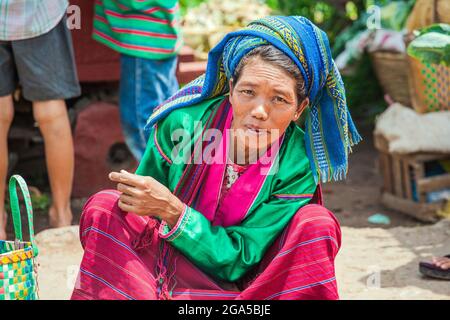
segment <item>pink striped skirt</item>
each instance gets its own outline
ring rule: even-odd
[[[112,190],[105,190],[92,196],[84,206],[80,224],[80,237],[84,252],[77,281],[71,299],[169,299],[192,300],[222,299],[227,300],[258,300],[287,299],[291,300],[314,299],[339,299],[335,275],[334,260],[341,244],[341,234],[338,221],[332,213],[322,206],[315,204],[306,205],[296,213],[287,227],[271,246],[258,266],[237,283],[229,284],[219,282],[199,269],[175,248],[171,248],[173,265],[170,269],[171,289],[169,297],[159,289],[158,264],[162,242],[158,235],[159,222],[155,219],[124,212],[117,205],[119,192]]]

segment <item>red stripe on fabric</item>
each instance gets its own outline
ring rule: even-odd
[[[136,274],[124,268],[116,263],[111,259],[98,252],[94,251],[90,249],[86,249],[85,252],[88,252],[95,256],[100,258],[106,261],[109,265],[114,267],[135,279],[141,283],[143,285],[149,288],[156,296],[156,288],[155,286],[151,286],[149,282],[143,279]],[[152,281],[156,281],[156,280],[150,272],[146,274],[149,275]]]
[[[157,148],[158,151],[163,158],[170,164],[172,164],[172,162],[170,158],[166,155],[165,154],[162,149],[157,140],[157,133],[158,127],[156,123],[155,128],[154,139],[154,143]]]
[[[94,298],[86,294],[80,289],[75,289],[73,293],[72,292],[71,300],[83,300],[81,299],[82,297],[84,300],[94,300]],[[80,298],[76,295],[80,296],[81,298]]]
[[[172,53],[176,51],[177,47],[173,49],[165,49],[150,47],[146,47],[138,45],[134,45],[126,44],[122,43],[103,33],[97,30],[94,30],[94,34],[95,34],[104,39],[115,44],[120,47],[124,48],[125,49],[138,50],[147,52],[164,53]]]
[[[279,197],[294,198],[298,198],[305,197],[312,198],[313,196],[313,194],[274,194],[274,196]]]
[[[148,36],[157,38],[172,39],[177,39],[177,35],[173,34],[155,33],[157,32],[144,31],[135,29],[127,28],[123,28],[113,27],[111,28],[114,32],[119,33]]]
[[[306,289],[310,289],[314,287],[330,283],[335,282],[335,276],[331,278],[320,281],[315,282],[302,286],[295,288],[289,289],[270,295],[263,299],[264,300],[271,300],[276,297],[283,295],[286,295],[295,293]]]
[[[332,214],[323,207],[316,205],[308,205],[300,208],[285,230],[268,251],[262,262],[265,268],[259,272],[257,277],[242,293],[238,299],[337,299],[339,298],[335,279],[334,259],[339,248],[340,238],[340,231],[338,222],[332,218]],[[312,241],[319,238],[327,241]],[[302,243],[308,245],[298,246]],[[276,279],[284,279],[282,281]]]
[[[123,19],[132,19],[144,21],[157,23],[165,25],[172,25],[176,23],[176,20],[171,21],[167,19],[164,19],[156,18],[144,15],[136,14],[121,14],[121,13],[110,10],[106,9],[108,10],[104,10],[105,14],[116,18]]]
[[[135,298],[129,294],[117,288],[113,285],[101,277],[86,270],[84,270],[81,268],[80,267],[80,272],[81,272],[85,275],[90,277],[92,279],[96,280],[100,283],[114,291],[116,293],[121,295],[126,298],[130,300],[136,300],[136,298]]]
[[[283,279],[291,285],[296,282],[298,282],[298,279],[304,279],[300,276],[304,275],[308,280],[313,274],[316,278],[322,276],[324,272],[324,265],[330,262],[330,258],[327,252],[327,248],[326,244],[322,244],[310,248],[309,250],[302,250],[300,257],[295,251],[295,254],[285,258],[284,260],[288,259],[291,266],[286,268],[285,263],[287,261],[274,261],[271,267],[275,270],[284,270],[281,272],[279,271],[275,274],[272,273],[262,274],[258,277],[258,281],[256,281],[245,290],[248,292],[253,291],[254,289],[266,284],[274,283],[273,280],[284,274]],[[304,257],[308,257],[308,262],[305,262]],[[298,270],[294,272],[289,272],[289,271]]]
[[[176,12],[179,8],[179,3],[177,2],[175,6],[171,8],[155,7],[150,8],[142,11],[149,14],[155,12],[160,11],[168,13],[172,13],[172,14]]]
[[[253,290],[261,286],[270,282],[283,275],[292,271],[300,269],[317,264],[328,261],[330,259],[327,257],[324,258],[312,261],[307,263],[296,265],[292,267],[282,271],[273,277],[268,278],[263,280],[264,279],[260,279],[257,284],[253,284],[246,289],[247,290]]]
[[[117,33],[128,34],[139,35],[148,36],[156,38],[171,39],[177,39],[178,36],[175,34],[171,34],[155,32],[148,31],[130,28],[124,28],[109,26],[113,32]],[[103,17],[97,14],[94,17],[94,19],[109,25],[109,23],[106,18]]]
[[[106,24],[108,24],[108,22],[106,18],[101,16],[97,14],[94,16],[94,19]]]
[[[146,9],[141,10],[141,11],[146,13],[149,14],[160,11],[168,13],[175,13],[179,8],[178,1],[175,6],[171,8],[166,8],[157,6]],[[116,2],[116,5],[121,9],[126,11],[127,10],[131,10],[131,8],[127,6],[120,3]],[[101,5],[102,5],[100,1],[98,0],[96,0],[96,4]],[[137,2],[143,2],[148,0],[134,0]]]
[[[92,206],[88,209],[91,210],[97,210],[107,214],[110,214],[112,218],[116,219],[130,234],[135,235],[134,233],[124,221],[112,211],[104,208],[99,205]],[[83,215],[85,211],[83,211],[82,215]],[[82,230],[82,234],[84,231],[85,230]]]
[[[234,298],[238,296],[241,292],[231,291],[225,291],[211,290],[203,289],[205,290],[186,289],[174,289],[172,298],[176,300],[179,299],[186,299],[186,296],[193,300],[229,300]]]

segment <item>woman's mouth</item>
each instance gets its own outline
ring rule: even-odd
[[[247,125],[246,128],[248,133],[252,135],[261,135],[266,134],[269,132],[265,129],[254,126],[251,126]]]

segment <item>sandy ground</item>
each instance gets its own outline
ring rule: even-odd
[[[433,225],[410,228],[406,227],[396,227],[391,229],[342,227],[343,237],[343,245],[336,261],[337,276],[340,294],[342,299],[450,299],[450,283],[446,281],[435,280],[424,278],[418,273],[418,261],[429,258],[435,254],[440,255],[449,254],[450,242],[450,220],[443,220]],[[66,228],[45,230],[38,234],[37,238],[40,254],[38,259],[39,267],[39,286],[41,299],[69,299],[76,277],[78,265],[82,257],[82,251],[78,237],[78,225]]]

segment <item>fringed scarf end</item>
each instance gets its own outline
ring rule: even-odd
[[[320,169],[315,173],[314,178],[317,185],[320,180],[323,183],[325,183],[333,181],[341,181],[345,179],[347,175],[348,169],[348,165],[343,165],[339,167],[338,167],[333,170],[326,169],[320,170]]]

